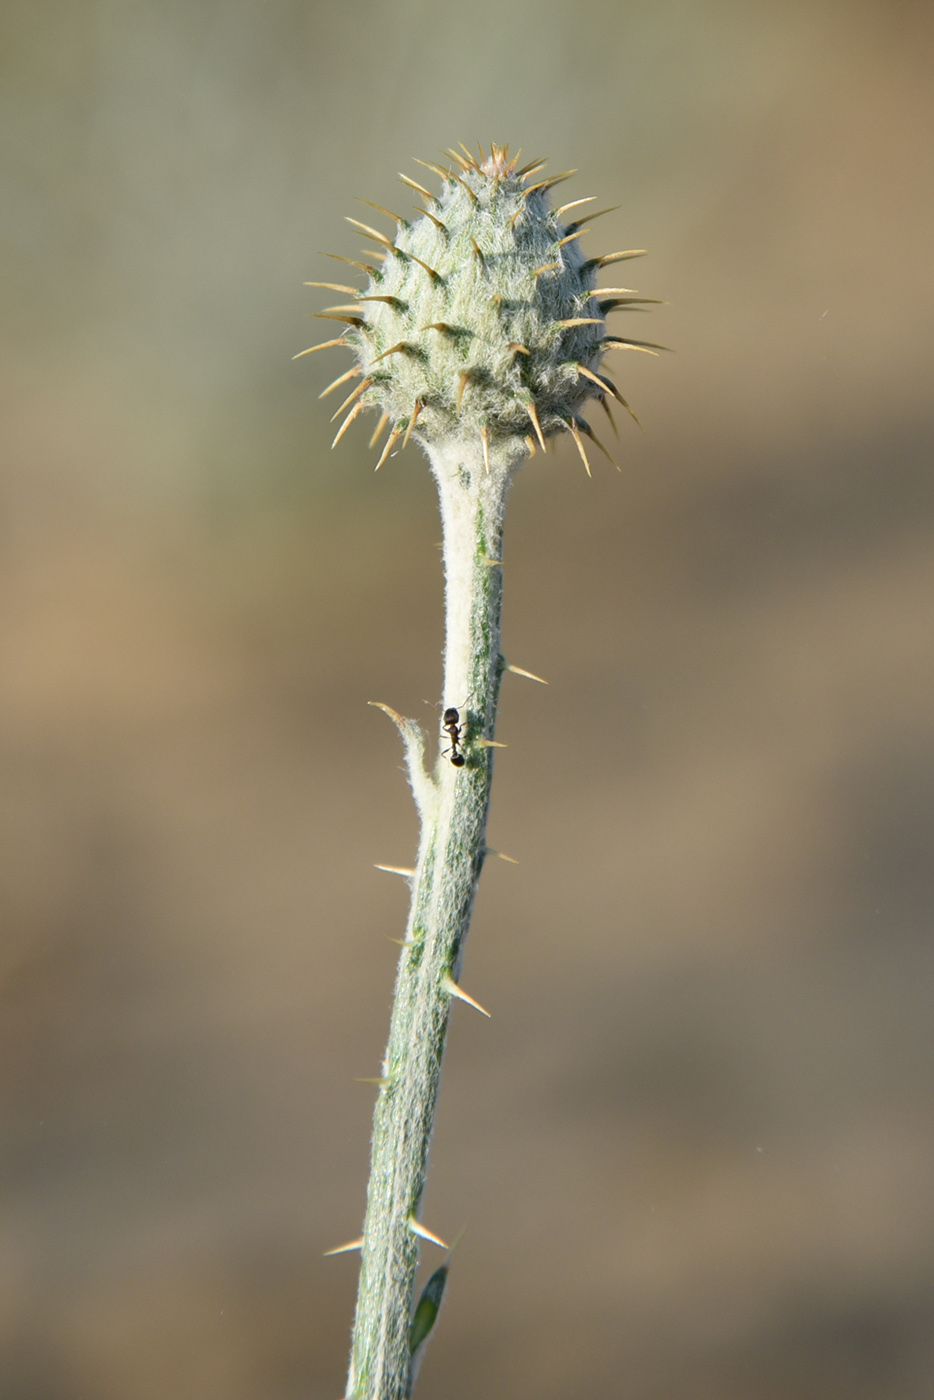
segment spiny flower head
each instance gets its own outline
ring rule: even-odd
[[[353,300],[318,314],[347,324],[342,336],[319,347],[346,346],[354,350],[358,363],[325,391],[359,380],[334,417],[348,410],[334,443],[366,407],[382,412],[372,443],[392,425],[378,468],[401,436],[404,446],[412,433],[427,446],[443,441],[480,439],[488,466],[491,454],[513,460],[557,432],[570,431],[589,470],[582,434],[602,448],[581,411],[594,398],[609,412],[610,394],[632,413],[616,386],[599,368],[603,354],[612,347],[655,352],[660,346],[607,334],[606,315],[648,303],[630,288],[595,289],[601,268],[641,255],[640,249],[586,259],[579,241],[588,230],[584,216],[564,223],[561,218],[593,201],[585,198],[552,210],[548,191],[575,172],[539,178],[545,162],[533,162],[517,170],[518,159],[494,144],[489,157],[447,151],[456,169],[427,165],[443,182],[440,196],[402,175],[402,181],[421,195],[427,206],[413,222],[374,205],[397,224],[393,239],[354,219],[349,221],[377,246],[366,263],[342,258],[369,276],[364,289],[330,283],[310,283],[350,294]]]

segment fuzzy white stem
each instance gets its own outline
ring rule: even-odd
[[[486,852],[485,832],[492,770],[492,751],[481,742],[493,739],[503,661],[500,650],[502,516],[511,475],[526,449],[521,443],[487,457],[481,445],[459,442],[430,447],[431,466],[438,484],[443,527],[446,580],[446,634],[444,706],[459,709],[465,766],[458,768],[439,755],[433,778],[425,773],[411,723],[393,715],[405,738],[412,782],[423,822],[405,943],[400,956],[389,1039],[374,1117],[371,1169],[347,1400],[405,1400],[411,1391],[412,1373],[409,1333],[418,1245],[411,1221],[417,1219],[425,1178],[453,982],[457,982],[477,884]]]

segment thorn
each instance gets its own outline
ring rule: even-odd
[[[486,1017],[490,1019],[490,1013],[485,1010],[480,1004],[467,994],[457,985],[449,975],[445,975],[442,979],[441,985],[443,989],[447,991],[449,995],[473,1007]]]
[[[540,192],[544,193],[555,185],[564,181],[576,174],[577,170],[571,170],[550,177],[542,181],[537,184],[527,188],[525,192],[526,196],[536,192]]]
[[[605,394],[599,401],[609,420],[615,437],[619,440],[619,431],[612,412],[608,398]]]
[[[535,456],[537,452],[537,449],[534,438],[528,435],[523,439],[527,447],[530,458]]]
[[[527,347],[520,343],[516,342],[510,342],[507,347],[517,354],[530,355],[531,351]]]
[[[589,295],[595,298],[605,296],[628,295],[638,295],[637,289],[619,288],[595,288]]]
[[[467,385],[470,379],[471,370],[464,370],[459,377],[459,385],[456,400],[456,410],[460,411],[462,402]]]
[[[590,202],[595,202],[596,197],[587,197],[573,201],[558,208],[554,212],[556,217],[560,217],[564,213],[573,208],[578,207],[583,204]]]
[[[638,352],[647,353],[655,357],[659,357],[656,351],[647,347],[635,345],[619,340],[608,340],[604,342],[603,349],[621,349],[619,350],[631,349]]]
[[[354,312],[357,308],[357,302],[349,304],[343,304],[326,307],[324,311],[328,313],[347,312]],[[361,300],[361,297],[356,300]]]
[[[516,172],[517,177],[525,178],[541,169],[547,164],[547,160],[538,159],[528,163]]]
[[[481,430],[480,435],[485,465],[486,474],[490,475],[489,433],[489,429],[485,426]]]
[[[372,239],[385,247],[392,252],[396,251],[391,240],[381,233],[374,229],[348,216],[344,216],[346,220],[363,232],[365,236]]]
[[[384,295],[375,294],[371,295],[362,295],[357,298],[358,303],[363,302],[381,302],[403,311],[407,309],[407,304],[397,297],[392,295]]]
[[[475,255],[481,266],[485,265],[484,255],[475,238],[471,237],[471,241]]]
[[[357,1077],[352,1081],[356,1083],[377,1086],[381,1088],[385,1088],[389,1086],[392,1080],[386,1077]]]
[[[390,419],[390,415],[384,411],[381,416],[376,428],[368,444],[369,448],[373,448],[378,440]]]
[[[476,741],[479,747],[484,748],[504,748],[508,747],[508,744],[492,740],[482,738]]]
[[[388,941],[402,948],[416,946],[416,940],[406,939],[399,939],[388,936],[386,936]]]
[[[604,377],[604,382],[609,391],[626,410],[641,429],[642,426],[633,410],[629,404],[622,396],[615,384],[608,378],[608,377]]]
[[[343,256],[330,253],[323,254],[335,260],[338,260],[355,267],[364,272],[372,276],[379,276],[379,269],[367,263],[362,263]]]
[[[534,402],[531,402],[526,405],[526,410],[534,428],[543,452],[547,450],[543,433]]]
[[[413,868],[400,867],[377,864],[373,867],[384,872],[397,874],[407,879],[413,878],[417,871]]]
[[[553,262],[548,264],[542,265],[533,270],[532,276],[536,278],[546,272],[554,270],[560,270],[562,266],[560,262]]]
[[[343,383],[352,378],[359,376],[362,372],[360,367],[356,366],[334,380],[318,397],[322,399],[328,395],[334,389]]]
[[[611,336],[604,339],[608,347],[630,348],[645,351],[649,353],[655,353],[659,351],[674,353],[670,348],[659,344],[620,337]]]
[[[477,168],[473,160],[472,157],[466,160],[461,154],[451,148],[447,148],[443,152],[446,156],[450,156],[460,167],[464,171]]]
[[[591,232],[590,228],[580,228],[559,240],[557,244],[559,248]]]
[[[492,856],[499,858],[508,863],[517,864],[521,863],[517,859],[512,857],[505,853],[490,847],[486,847],[486,854]]]
[[[578,430],[574,420],[568,420],[568,428],[572,435],[589,477],[592,477],[592,473],[588,459]]]
[[[357,402],[350,411],[344,422],[341,426],[331,446],[333,450],[342,437],[353,420],[364,410],[365,406],[362,402]]]
[[[594,220],[610,212],[614,212],[623,206],[612,206],[588,215],[587,214],[587,219]],[[569,228],[573,228],[577,227],[577,222],[568,226]]]
[[[437,1245],[446,1250],[450,1247],[437,1235],[432,1232],[410,1215],[408,1219],[408,1224],[413,1233],[418,1236]]]
[[[374,469],[378,471],[389,455],[395,443],[401,434],[401,430],[395,428],[388,437],[381,456]],[[387,709],[386,713],[391,713]],[[382,706],[379,708],[387,708]]]
[[[358,294],[359,288],[342,284],[335,284],[327,282],[304,282],[303,286],[321,288],[339,291],[354,295]]]
[[[552,323],[558,326],[568,328],[590,324],[603,324],[602,318],[568,318]]]
[[[482,563],[488,567],[502,566],[502,560],[489,557],[490,556],[482,555],[480,557]]]
[[[324,1252],[323,1258],[353,1251],[362,1248],[365,1239],[361,1236],[360,1238],[337,1247]]]
[[[313,313],[315,319],[328,319],[345,323],[358,328],[363,328],[366,324],[364,319],[350,315],[322,313]]]
[[[402,446],[400,450],[404,450],[408,443],[413,428],[416,421],[422,410],[423,405],[417,400],[411,414],[403,437]]]
[[[549,683],[541,677],[527,671],[511,664],[507,663],[505,669],[512,673],[532,680],[542,684],[548,685]]]
[[[383,352],[372,361],[374,365],[384,358],[395,353],[406,352],[410,349],[409,345],[405,342],[399,342],[399,343]]]
[[[588,423],[584,419],[579,419],[578,424],[580,428],[594,444],[607,458],[614,466],[619,472],[623,471],[619,464],[597,437]]]
[[[321,350],[338,346],[346,346],[348,342],[342,337],[328,341],[306,349],[292,357],[293,361],[308,354]]]
[[[425,198],[437,203],[435,196],[422,186],[402,173],[400,171],[398,178],[406,185],[417,192]]]
[[[490,157],[490,161],[502,159],[505,159],[505,149],[499,150],[494,143],[491,142]],[[478,140],[478,148],[480,155],[481,163],[485,164],[487,160],[486,156],[481,145]],[[465,149],[463,143],[458,143]]]
[[[591,260],[589,266],[596,268],[601,268],[614,263],[645,255],[648,250],[629,250],[615,253]]]
[[[349,395],[332,416],[330,420],[332,422],[337,418],[342,411],[346,408],[366,390],[372,384],[373,380],[368,378],[363,380],[359,386]]]
[[[413,253],[399,249],[395,249],[401,256],[417,263],[429,274],[433,281],[440,282],[444,280],[440,273],[439,273],[420,258]]]
[[[634,298],[623,299],[619,298],[612,298],[600,303],[600,313],[605,317],[616,311],[643,314],[647,314],[649,308]]]
[[[478,204],[478,198],[475,192],[465,180],[460,176],[452,172],[449,178],[461,186],[474,204]]]
[[[612,206],[588,215],[588,218],[596,219],[608,213],[617,211],[623,206]]]
[[[607,386],[601,377],[597,374],[578,362],[576,366],[579,374],[585,376],[602,389],[605,392]]]
[[[604,389],[609,391],[623,407],[627,406],[618,389],[614,382],[610,380],[608,376],[601,376],[601,384]]]
[[[417,158],[412,158],[415,162],[428,169],[437,175],[445,182],[450,182],[452,178],[451,172],[442,170],[438,165],[423,161]]]
[[[408,221],[392,211],[378,204],[358,197],[357,201],[384,214],[396,222],[400,227],[408,227]]]
[[[446,237],[448,234],[448,228],[440,219],[427,210],[420,210],[424,217],[427,217]]]
[[[623,297],[613,296],[601,303],[601,311],[604,315],[606,311],[613,310],[641,309],[642,307],[654,304],[665,304],[662,299],[641,297],[637,295],[628,295]],[[601,289],[599,293],[592,293],[592,295],[605,295],[605,289]]]

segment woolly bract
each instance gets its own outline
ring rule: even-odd
[[[529,452],[555,432],[571,431],[586,463],[581,433],[600,445],[580,411],[595,398],[608,410],[608,394],[630,408],[599,366],[605,350],[619,346],[650,350],[660,348],[607,335],[606,314],[647,302],[628,288],[595,289],[600,268],[641,254],[641,249],[587,259],[579,246],[586,218],[563,224],[562,215],[592,202],[588,198],[552,210],[548,192],[568,174],[539,179],[541,161],[519,170],[502,147],[480,161],[450,152],[458,170],[429,166],[443,181],[439,196],[403,176],[403,181],[422,195],[427,207],[413,222],[382,209],[397,225],[394,239],[356,220],[349,221],[376,245],[372,262],[349,262],[369,275],[365,289],[316,283],[353,294],[353,303],[329,307],[318,315],[346,323],[347,331],[326,346],[343,345],[354,350],[359,364],[326,389],[356,378],[361,381],[337,411],[349,410],[334,442],[366,407],[382,413],[374,441],[388,424],[391,431],[378,466],[399,439],[413,434],[426,445],[480,438],[485,455],[513,457],[520,442]]]

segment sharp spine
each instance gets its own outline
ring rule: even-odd
[[[331,445],[332,449],[336,446],[352,422],[366,406],[358,401],[351,409],[347,417],[341,426]]]
[[[372,385],[372,379],[366,377],[345,400],[335,412],[330,419],[331,423],[352,403]]]
[[[462,1001],[471,1006],[489,1019],[491,1014],[458,986],[448,974],[442,979],[441,986],[450,996]]]
[[[402,431],[394,428],[387,440],[382,453],[373,471],[378,471],[381,467],[389,455],[393,446],[401,434]]]
[[[356,366],[334,380],[327,387],[318,397],[322,399],[343,383],[352,378],[359,377],[363,370],[358,366]]]
[[[339,338],[310,347],[309,347],[291,358],[295,360],[311,353],[328,348],[349,345],[344,336]]]

